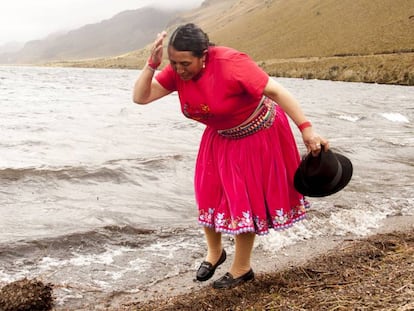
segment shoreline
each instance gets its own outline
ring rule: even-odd
[[[211,283],[227,271],[231,263],[232,251],[228,252],[229,260],[217,269],[216,275],[209,281],[202,283],[194,280],[196,267],[162,280],[139,286],[130,291],[103,291],[89,286],[43,283],[41,279],[25,279],[7,284],[0,290],[0,308],[14,299],[26,299],[27,291],[22,284],[29,284],[38,291],[43,304],[54,305],[53,311],[85,310],[161,311],[186,310],[190,311],[209,310],[279,310],[282,305],[288,310],[314,310],[349,310],[349,305],[341,305],[345,301],[357,309],[374,305],[382,310],[414,310],[414,221],[414,215],[388,217],[364,235],[327,236],[307,239],[283,248],[276,254],[264,250],[260,244],[256,245],[252,257],[252,266],[256,276],[255,280],[230,290],[213,290]],[[330,301],[328,309],[324,309],[325,299],[332,300],[332,295],[345,295],[344,300]],[[66,293],[67,299],[62,305],[58,298],[60,292]],[[382,284],[379,290],[376,286],[377,281]],[[354,285],[358,287],[359,292],[355,293]],[[230,246],[229,241],[225,242],[226,248]],[[72,294],[69,298],[68,289]]]
[[[327,56],[323,57],[308,57],[285,59],[275,59],[257,60],[258,65],[271,76],[289,78],[294,78],[327,80],[349,82],[356,82],[386,84],[409,86],[414,86],[414,52],[392,53],[361,55]],[[81,60],[55,61],[40,65],[42,66],[53,67],[61,67],[115,69],[128,69],[137,70],[142,68],[146,61],[145,53],[142,51],[114,57]],[[166,59],[162,64],[166,65]]]
[[[414,86],[414,52],[408,52],[406,53],[395,53],[360,55],[339,56],[325,57],[315,57],[301,58],[290,60],[284,60],[278,59],[259,62],[259,64],[269,75],[290,78],[296,78],[326,80],[336,81],[402,85],[405,86]]]
[[[385,219],[377,229],[372,230],[371,234],[364,236],[341,236],[325,237],[301,242],[283,249],[277,255],[271,254],[256,247],[253,253],[252,260],[252,265],[258,278],[266,278],[269,274],[282,273],[291,269],[300,267],[325,255],[347,247],[353,243],[367,239],[376,235],[391,235],[395,233],[402,233],[414,230],[414,216],[393,216]],[[183,299],[190,299],[186,296],[193,296],[202,295],[204,292],[212,290],[210,285],[212,281],[208,281],[204,283],[194,281],[194,275],[195,271],[190,271],[168,279],[163,280],[144,289],[139,289],[133,293],[118,292],[110,294],[98,300],[93,300],[97,297],[86,300],[95,301],[93,305],[94,310],[139,310],[142,308],[154,309],[155,305],[166,305],[171,301]],[[216,274],[218,276],[225,273],[230,264],[231,260],[226,260],[228,261],[218,268]],[[80,306],[73,306],[77,310],[90,310],[92,303],[87,303]],[[57,306],[55,310],[68,310],[67,307],[62,307]],[[166,308],[161,310],[174,310]],[[233,254],[229,254],[230,259]]]

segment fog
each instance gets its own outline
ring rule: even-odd
[[[51,34],[62,32],[78,28],[86,24],[95,23],[108,19],[123,11],[136,9],[147,6],[154,6],[166,8],[186,8],[191,9],[200,5],[204,0],[171,0],[167,1],[163,0],[93,0],[40,0],[36,1],[30,0],[1,0],[0,5],[0,45],[12,42],[23,42],[41,39]]]

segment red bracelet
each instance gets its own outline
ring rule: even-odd
[[[153,64],[152,59],[153,58],[149,57],[147,63],[149,67],[155,71],[156,69],[157,71],[157,69],[161,63],[160,62],[158,63],[154,63]]]
[[[303,130],[309,127],[312,127],[312,125],[310,121],[306,121],[304,122],[299,125],[298,126],[298,130],[299,128],[300,132],[303,132]]]

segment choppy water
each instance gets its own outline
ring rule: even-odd
[[[139,71],[19,67],[0,67],[0,285],[24,277],[39,277],[62,287],[57,298],[61,308],[83,298],[78,289],[100,292],[124,291],[133,292],[167,277],[194,269],[204,256],[204,240],[196,221],[196,212],[193,195],[193,167],[203,127],[181,116],[176,94],[147,106],[132,105],[131,90]],[[350,234],[365,235],[378,226],[381,220],[391,215],[414,215],[414,87],[292,79],[277,79],[297,97],[318,131],[329,139],[333,148],[349,157],[354,165],[354,177],[346,189],[332,196],[312,200],[313,207],[307,220],[287,231],[274,233],[258,239],[257,246],[276,253],[283,247],[308,238]]]

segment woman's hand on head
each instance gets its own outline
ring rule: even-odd
[[[304,129],[302,133],[302,138],[308,152],[312,152],[312,156],[317,156],[322,149],[322,145],[324,147],[324,151],[327,151],[329,148],[329,141],[324,138],[320,136],[313,131],[312,127],[307,127],[309,128]]]
[[[151,53],[150,57],[151,63],[157,65],[161,64],[162,60],[163,52],[163,41],[167,34],[164,30],[163,32],[159,33],[151,48]]]

